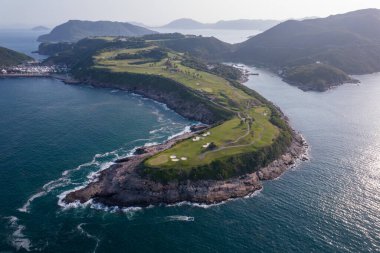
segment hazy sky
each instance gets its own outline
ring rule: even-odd
[[[323,17],[332,14],[342,13],[353,10],[367,8],[380,8],[380,0],[0,0],[0,26],[4,26],[18,24],[53,26],[71,19],[94,20],[133,21],[141,22],[151,25],[160,25],[175,19],[185,17],[191,18],[205,22],[213,22],[219,20],[242,19],[240,18],[253,19],[279,19],[298,18],[314,16],[318,16]]]

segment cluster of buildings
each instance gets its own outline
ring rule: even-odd
[[[29,76],[27,75],[35,76],[33,75],[40,76],[44,76],[56,73],[67,73],[69,69],[68,68],[67,66],[61,65],[53,65],[49,66],[45,65],[41,65],[37,63],[27,63],[29,64],[24,64],[15,66],[7,67],[0,68],[0,75],[19,75],[24,76],[22,75]]]

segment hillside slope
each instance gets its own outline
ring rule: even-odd
[[[2,47],[0,47],[0,67],[3,67],[17,65],[23,63],[23,62],[32,60],[34,59],[26,55],[9,49]]]
[[[267,67],[280,69],[286,67],[314,63],[318,61],[331,65],[340,69],[349,74],[362,74],[380,71],[380,28],[380,10],[374,9],[367,9],[318,19],[314,19],[299,21],[292,20],[284,22],[271,29],[237,45],[231,58],[247,63],[252,63],[266,66]]]
[[[291,81],[312,90],[324,90],[336,85],[353,81],[346,75],[353,74],[366,74],[380,71],[380,9],[367,9],[316,19],[311,19],[300,21],[292,20],[286,21],[244,42],[234,46],[234,52],[227,59],[253,65],[263,66],[282,73],[285,81],[291,80],[287,76],[296,77],[297,81]],[[317,81],[313,82],[316,73],[321,73]],[[311,68],[316,62],[324,65],[315,65]],[[320,69],[316,72],[314,71],[316,66]],[[293,75],[296,68],[297,75]],[[305,79],[306,75],[312,75]]]
[[[106,21],[97,21],[95,22],[89,21],[71,20],[67,22],[56,27],[48,34],[40,36],[38,39],[39,42],[75,42],[87,37],[98,36],[142,36],[148,34],[153,34],[157,32],[141,27],[127,23]]]
[[[161,42],[164,46],[173,50],[185,53],[189,53],[194,56],[200,58],[210,60],[222,60],[226,54],[230,53],[232,49],[232,45],[228,43],[221,41],[216,38],[212,37],[192,36],[191,37],[187,37],[176,39],[166,40]]]

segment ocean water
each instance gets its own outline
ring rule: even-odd
[[[277,180],[265,182],[264,189],[253,196],[213,206],[191,205],[184,203],[172,206],[159,206],[142,209],[136,208],[124,209],[89,204],[85,206],[70,207],[60,206],[59,198],[64,192],[81,186],[92,180],[95,172],[108,167],[116,158],[129,154],[135,146],[162,141],[186,128],[191,123],[159,104],[125,92],[108,89],[96,89],[89,86],[70,86],[54,79],[0,79],[0,252],[248,252],[380,252],[380,109],[378,105],[380,96],[380,74],[356,76],[361,82],[360,86],[348,84],[324,93],[303,92],[283,82],[273,74],[264,70],[252,68],[260,76],[252,76],[246,85],[256,90],[279,106],[290,119],[292,126],[303,134],[311,147],[309,151],[310,159],[287,172]]]
[[[24,29],[0,29],[0,46],[24,53],[38,60],[41,60],[47,57],[32,52],[37,51],[39,43],[37,41],[37,37],[48,32],[44,31],[35,31]]]

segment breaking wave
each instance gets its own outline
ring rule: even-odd
[[[100,241],[101,240],[97,237],[87,232],[83,227],[83,226],[87,224],[86,223],[82,223],[78,225],[77,228],[80,233],[81,234],[85,236],[90,239],[94,240],[96,243],[96,244],[93,251],[91,252],[95,253],[99,245]]]
[[[23,234],[24,229],[25,231],[25,226],[19,224],[19,220],[18,218],[14,216],[9,216],[11,217],[4,217],[9,220],[8,222],[9,228],[13,230],[12,234],[10,235],[8,239],[11,245],[17,249],[17,251],[23,249],[27,251],[31,251],[31,249],[32,245],[30,240]]]
[[[169,216],[165,217],[165,220],[169,222],[174,221],[187,222],[191,222],[195,221],[195,218],[190,216],[174,215],[173,216]]]

